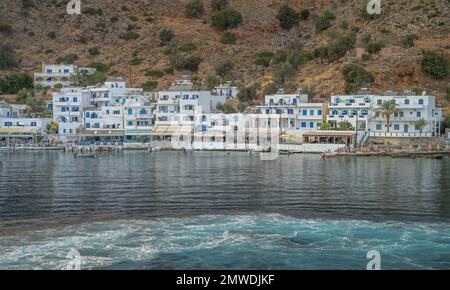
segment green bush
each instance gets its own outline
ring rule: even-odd
[[[98,48],[97,47],[93,47],[88,49],[88,53],[92,56],[95,56],[100,54],[100,52]]]
[[[94,62],[90,64],[89,63],[88,67],[95,68],[97,72],[107,72],[108,68],[108,65],[104,64],[100,62]]]
[[[140,36],[139,34],[133,31],[129,31],[125,33],[122,33],[119,37],[122,39],[127,41],[134,40],[138,39]]]
[[[335,19],[336,18],[334,14],[330,11],[326,10],[322,16],[318,17],[315,23],[316,30],[319,32],[325,30],[331,26],[331,21]]]
[[[372,20],[380,16],[376,14],[370,14],[367,12],[367,8],[365,5],[360,11],[359,15],[360,17],[361,18],[367,20]]]
[[[30,75],[22,73],[12,73],[4,76],[0,78],[0,93],[3,94],[17,94],[21,89],[25,89],[32,90],[33,88],[33,77]]]
[[[148,81],[142,84],[142,89],[143,87],[144,91],[148,92],[152,91],[156,89],[158,85],[158,81],[151,80],[149,81]]]
[[[167,67],[163,69],[164,73],[168,75],[171,74],[175,73],[174,72],[174,68],[172,67]]]
[[[130,65],[140,65],[142,63],[142,59],[141,59],[138,57],[133,57],[129,62]]]
[[[233,64],[230,60],[226,60],[226,61],[220,63],[215,66],[215,70],[216,74],[222,77],[224,77],[228,75],[232,70],[233,68]]]
[[[74,54],[68,54],[63,57],[58,57],[56,61],[56,62],[64,64],[74,64],[78,59],[78,55]]]
[[[255,64],[267,67],[270,65],[270,61],[271,61],[274,55],[274,53],[269,51],[264,51],[257,54],[255,60]]]
[[[181,66],[179,66],[179,70],[187,70],[192,72],[196,72],[197,71],[199,66],[202,61],[203,60],[199,57],[196,57],[192,56],[185,59],[184,60]]]
[[[371,57],[370,54],[364,53],[361,57],[363,61],[367,61],[370,60]]]
[[[190,18],[198,18],[202,16],[204,12],[204,8],[203,3],[201,0],[191,0],[186,4],[185,11],[185,15]]]
[[[129,19],[134,22],[138,21],[138,17],[134,16],[130,16]]]
[[[100,16],[104,14],[103,13],[102,9],[98,8],[98,9],[92,7],[88,7],[84,9],[83,8],[82,14],[90,15],[94,16],[96,15]]]
[[[225,44],[236,44],[236,37],[233,33],[226,31],[228,32],[224,32],[220,39],[220,43]]]
[[[186,43],[182,45],[179,48],[180,51],[185,52],[189,52],[193,51],[197,49],[197,45],[194,43]]]
[[[213,12],[211,18],[213,26],[219,29],[225,30],[230,28],[234,28],[240,25],[241,24],[243,19],[241,14],[237,11],[233,9],[228,9],[230,10],[217,11]]]
[[[279,9],[278,11],[277,18],[280,22],[280,26],[285,29],[289,29],[297,25],[300,19],[300,14],[298,13],[293,9],[287,5],[282,5]]]
[[[406,36],[402,39],[402,44],[404,48],[410,48],[414,46],[415,39],[416,40],[420,38],[415,34],[410,34]]]
[[[12,32],[12,26],[8,24],[2,23],[0,23],[0,33],[7,34],[5,35],[10,35]]]
[[[11,45],[7,44],[0,43],[0,70],[10,69],[18,66],[18,63],[15,56],[15,51],[13,47]]]
[[[325,61],[331,62],[336,61],[343,57],[347,52],[353,48],[356,41],[356,37],[352,35],[348,35],[339,38],[334,42],[332,44],[314,49],[312,54],[314,58],[319,58]]]
[[[107,75],[105,71],[99,70],[93,74],[87,75],[83,75],[79,76],[79,80],[78,81],[79,85],[84,86],[92,86],[105,82],[107,78]],[[89,66],[93,67],[92,64]]]
[[[175,36],[173,31],[170,29],[164,28],[166,29],[161,30],[160,35],[159,33],[159,37],[161,41],[161,42],[166,43],[170,42]]]
[[[373,42],[369,44],[368,44],[365,49],[367,53],[371,55],[378,54],[384,47],[384,43],[380,42]]]
[[[147,23],[148,22],[151,23],[152,22],[156,19],[152,16],[150,16],[145,19]]]
[[[214,11],[218,11],[223,10],[228,7],[228,0],[211,0],[211,4],[213,12]]]
[[[421,65],[423,72],[430,76],[434,79],[444,79],[448,77],[450,70],[449,60],[443,56],[440,55],[435,52],[431,51],[424,51],[423,53]]]
[[[450,83],[448,86],[447,84],[446,91],[446,97],[449,102],[450,100]]]
[[[347,64],[342,71],[344,77],[345,83],[345,92],[348,94],[356,93],[361,87],[365,87],[369,86],[373,83],[375,79],[373,75],[362,67],[356,64]]]
[[[150,70],[145,73],[146,76],[150,77],[159,78],[163,77],[165,73],[163,71],[157,70]]]
[[[56,37],[56,33],[52,31],[48,33],[47,36],[51,39],[55,39]]]
[[[221,111],[226,114],[237,113],[238,111],[231,103],[230,101],[227,101],[222,104],[223,103],[219,103],[216,105],[216,109],[220,111]]]
[[[292,65],[290,63],[286,62],[287,63],[281,63],[273,66],[272,73],[273,79],[276,85],[282,86],[283,85],[289,82],[295,75],[296,71]]]
[[[301,11],[300,14],[300,18],[301,20],[305,20],[309,17],[310,13],[309,10],[305,9]]]

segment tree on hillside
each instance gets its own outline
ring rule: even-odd
[[[289,29],[297,25],[300,19],[300,14],[298,13],[293,9],[287,5],[285,4],[280,7],[278,11],[277,18],[280,22],[280,26],[285,29]]]

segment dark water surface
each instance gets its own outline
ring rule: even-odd
[[[75,246],[85,258],[83,265],[88,268],[211,268],[216,269],[365,268],[367,250],[377,249],[385,253],[384,265],[388,268],[450,268],[450,160],[400,159],[369,157],[344,157],[333,160],[322,160],[319,155],[284,155],[273,161],[261,161],[258,156],[245,153],[197,152],[190,154],[179,152],[131,152],[103,154],[94,159],[74,159],[71,155],[58,152],[1,152],[0,159],[4,165],[0,169],[0,268],[60,268],[64,266],[66,252]]]

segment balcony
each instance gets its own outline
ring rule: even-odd
[[[371,107],[371,103],[335,103],[331,103],[329,106],[330,109],[337,108],[369,108]]]
[[[391,137],[396,138],[400,137],[404,138],[421,137],[432,137],[433,134],[430,132],[421,132],[423,133],[417,132],[373,132],[369,132],[369,136],[372,137]]]

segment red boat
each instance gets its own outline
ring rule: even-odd
[[[326,152],[324,153],[320,156],[324,159],[330,159],[337,158],[337,154],[329,152]]]

